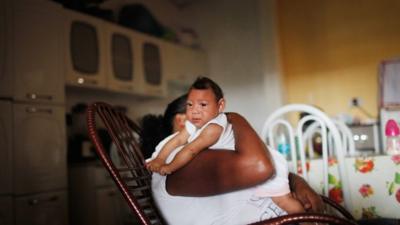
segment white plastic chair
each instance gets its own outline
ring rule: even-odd
[[[343,122],[336,119],[332,119],[338,130],[342,141],[342,149],[344,152],[345,156],[352,156],[356,155],[355,144],[353,137],[353,134],[349,127]],[[321,129],[319,123],[315,122],[308,126],[303,135],[303,143],[307,143],[307,147],[309,158],[315,158],[314,153],[313,138],[315,134],[321,135]],[[328,154],[329,156],[333,155],[334,143],[332,133],[328,133]]]
[[[316,123],[313,123],[308,127],[305,129],[302,139],[303,137],[303,143],[305,143],[307,144],[307,148],[308,154],[310,159],[316,158],[316,156],[314,154],[315,151],[313,143],[314,141],[314,136],[317,135],[321,136],[321,128],[319,127],[319,123],[315,122]]]
[[[322,140],[322,154],[324,195],[329,196],[328,189],[329,185],[328,178],[328,135],[331,136],[332,144],[332,150],[338,162],[339,178],[342,184],[344,206],[349,209],[352,209],[349,182],[346,171],[345,162],[345,154],[343,147],[342,139],[336,124],[324,113],[318,109],[312,106],[303,104],[289,104],[278,109],[268,117],[264,124],[261,136],[268,146],[270,146],[276,149],[278,147],[275,143],[276,136],[274,133],[278,125],[285,128],[288,136],[290,148],[291,162],[293,170],[292,172],[297,173],[297,156],[296,149],[299,151],[302,174],[301,174],[308,182],[309,180],[308,173],[306,167],[306,160],[303,128],[305,123],[312,120],[320,130],[319,130]],[[305,112],[309,114],[298,121],[296,126],[292,126],[286,118],[290,113],[300,113]]]
[[[342,139],[342,148],[345,152],[345,155],[350,156],[352,156],[356,154],[354,138],[353,140],[353,134],[349,127],[343,122],[339,120],[335,119],[332,119],[338,129]]]

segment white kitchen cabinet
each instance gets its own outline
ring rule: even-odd
[[[15,211],[16,225],[69,225],[68,221],[67,200],[68,199],[67,194],[64,190],[59,192],[48,192],[40,194],[34,194],[15,198]]]
[[[27,1],[16,1],[6,0],[1,2],[0,27],[0,97],[6,97],[18,101],[24,101],[42,103],[64,103],[64,97],[63,45],[64,33],[61,24],[63,24],[62,9],[60,5],[50,2],[41,2],[35,3]]]
[[[64,66],[66,78],[66,84],[76,86],[106,89],[106,74],[109,63],[107,62],[105,36],[104,22],[102,19],[71,10],[64,9],[63,14],[65,17],[65,22],[64,26],[60,24],[58,25],[64,28],[65,37],[64,41],[65,62]]]
[[[11,121],[12,115],[12,106],[11,102],[7,101],[0,101],[0,160],[0,194],[12,194],[12,119]]]
[[[114,91],[149,96],[161,97],[167,95],[167,88],[166,84],[168,75],[166,70],[167,66],[167,48],[165,47],[168,43],[159,39],[113,23],[105,23],[104,29],[106,30],[106,52],[108,68],[107,79],[107,88]]]
[[[160,40],[160,39],[143,33],[135,32],[134,41],[138,42],[140,46],[140,54],[138,58],[138,65],[143,80],[141,89],[143,94],[150,96],[162,97],[166,96],[167,92],[167,78],[165,69],[166,67],[166,62],[165,58],[166,54],[165,41]]]
[[[3,225],[10,225],[14,224],[14,214],[12,197],[10,196],[1,196],[0,199],[0,224]]]
[[[173,43],[112,23],[87,15],[69,10],[64,10],[66,21],[65,30],[66,30],[65,53],[66,81],[67,85],[97,88],[117,92],[135,94],[143,96],[163,97],[167,95],[168,91],[167,83],[171,80],[182,85],[188,85],[198,76],[204,76],[208,74],[206,53],[202,50],[189,48]]]
[[[14,193],[18,195],[23,194],[54,190],[67,187],[66,143],[65,124],[65,111],[63,106],[56,106],[29,104],[13,104],[14,117],[13,122],[14,126],[14,130],[13,134],[14,138]]]
[[[117,92],[134,94],[138,94],[142,92],[141,88],[143,81],[143,77],[141,72],[141,68],[138,64],[140,55],[140,43],[134,39],[134,33],[131,29],[108,22],[104,24],[105,33],[106,53],[108,66],[107,67],[107,89]]]

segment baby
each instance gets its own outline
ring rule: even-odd
[[[199,77],[192,85],[189,90],[187,102],[185,128],[175,134],[159,151],[158,155],[147,162],[148,169],[163,175],[169,174],[177,170],[185,165],[189,162],[201,151],[205,149],[229,149],[234,150],[234,137],[231,125],[227,120],[226,116],[223,112],[225,105],[225,101],[222,90],[215,82],[208,78],[204,77]],[[269,197],[281,208],[289,213],[304,212],[302,205],[291,195],[288,182],[288,173],[286,161],[277,151],[271,151],[276,170],[276,176],[257,187],[255,193],[255,197]],[[176,154],[174,158],[170,156],[176,148],[181,148]]]

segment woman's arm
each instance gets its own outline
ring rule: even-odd
[[[225,150],[208,150],[202,151],[191,161],[187,165],[167,176],[167,180],[166,184],[168,193],[172,195],[189,196],[206,196],[218,194],[250,187],[261,183],[270,178],[274,173],[274,167],[265,145],[257,134],[243,117],[235,113],[229,113],[227,117],[233,128],[235,139],[235,151]]]

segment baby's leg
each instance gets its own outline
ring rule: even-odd
[[[305,212],[305,211],[301,203],[290,194],[292,193],[288,193],[288,194],[281,196],[279,196],[271,197],[274,203],[284,210],[289,214],[296,213]]]

